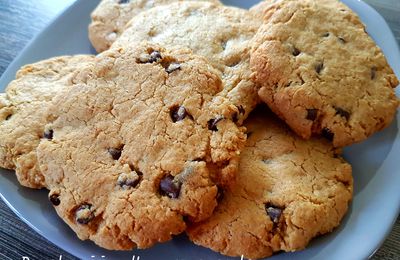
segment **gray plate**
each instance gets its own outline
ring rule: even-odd
[[[301,252],[280,254],[270,258],[275,260],[282,259],[364,259],[368,257],[377,249],[391,229],[398,214],[400,203],[400,174],[398,164],[400,157],[400,140],[398,128],[399,114],[394,123],[386,130],[375,135],[367,141],[345,149],[345,157],[353,165],[355,184],[354,199],[349,211],[341,226],[331,234],[315,239],[307,249]],[[47,199],[47,192],[27,189],[19,186],[12,171],[0,170],[0,189],[1,197],[18,216],[39,233],[58,246],[78,257],[85,259],[132,259],[133,255],[140,256],[141,260],[160,259],[230,259],[207,249],[195,246],[189,242],[185,236],[180,236],[168,243],[158,245],[148,250],[136,250],[129,252],[120,252],[108,251],[100,248],[88,241],[82,242],[75,235],[58,217]],[[46,58],[59,55],[86,53],[94,53],[87,37],[87,26],[89,22],[89,15],[99,1],[89,1],[81,0],[74,4],[56,19],[30,43],[12,63],[5,72],[0,80],[1,92],[14,77],[15,73],[20,66]],[[361,1],[353,0],[343,0],[348,6],[358,13],[366,25],[369,33],[383,50],[396,74],[400,77],[400,53],[396,42],[389,28],[381,16],[373,9]],[[226,0],[226,4],[248,7],[259,1]]]

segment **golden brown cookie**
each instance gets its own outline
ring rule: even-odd
[[[256,74],[257,80],[262,86],[259,92],[260,98],[299,135],[307,139],[314,135],[321,135],[332,141],[335,147],[346,146],[363,140],[392,123],[399,103],[394,91],[398,81],[380,49],[365,31],[365,27],[356,14],[343,4],[335,0],[325,0],[321,1],[311,0],[300,1],[294,0],[279,0],[274,3],[267,2],[258,6],[263,17],[264,22],[254,39],[251,60],[252,67]]]
[[[223,6],[205,2],[180,2],[153,8],[134,17],[129,23],[123,33],[113,46],[128,46],[144,40],[162,44],[169,48],[189,48],[196,54],[206,57],[211,64],[220,71],[224,87],[220,95],[230,100],[238,107],[240,112],[237,116],[239,124],[243,121],[259,102],[259,98],[257,94],[258,87],[253,80],[253,74],[250,68],[250,47],[249,42],[254,36],[260,23],[260,19],[256,19],[246,10],[238,8]]]
[[[128,250],[136,247],[146,248],[160,242],[164,242],[185,230],[187,221],[198,222],[209,217],[216,205],[217,186],[234,181],[240,152],[245,140],[244,129],[238,128],[232,120],[237,108],[217,95],[222,89],[221,81],[214,69],[203,59],[184,52],[169,52],[157,45],[143,43],[134,46],[109,50],[97,56],[94,64],[79,74],[80,82],[66,94],[58,96],[49,110],[47,131],[52,133],[51,137],[42,140],[38,148],[38,158],[50,192],[49,197],[60,217],[76,232],[80,239],[90,239],[100,246],[109,249]]]
[[[32,188],[41,188],[45,187],[44,178],[37,165],[36,148],[40,140],[47,133],[44,133],[45,120],[45,114],[50,102],[55,95],[66,90],[73,84],[72,79],[77,72],[86,65],[93,61],[93,56],[87,55],[79,55],[77,56],[65,56],[53,58],[24,66],[17,72],[16,79],[9,84],[5,93],[0,94],[0,166],[9,169],[15,169],[17,178],[21,185]]]
[[[102,0],[98,6],[91,15],[92,21],[89,27],[89,38],[92,44],[97,51],[100,52],[107,50],[123,31],[125,26],[133,17],[141,12],[157,6],[166,5],[175,2],[182,1],[184,0]],[[221,3],[217,0],[202,0],[219,4]],[[185,0],[188,1],[200,1],[198,0]]]
[[[248,129],[248,140],[246,146],[241,155],[239,172],[236,186],[224,192],[220,197],[220,201],[212,217],[204,222],[190,226],[187,232],[191,240],[197,244],[229,256],[242,256],[253,259],[266,257],[280,251],[293,251],[303,249],[313,237],[332,231],[338,225],[348,208],[348,204],[352,197],[353,183],[351,166],[342,159],[335,148],[324,139],[316,139],[304,140],[298,137],[273,115],[269,111],[261,110],[249,118],[245,125]]]

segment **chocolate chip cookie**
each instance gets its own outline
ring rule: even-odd
[[[46,136],[44,132],[45,121],[45,112],[50,102],[55,95],[70,87],[72,84],[71,80],[73,76],[79,69],[92,61],[94,57],[87,55],[81,55],[77,56],[65,56],[53,58],[24,66],[17,72],[16,79],[9,84],[5,93],[0,94],[0,167],[11,169],[15,169],[18,180],[23,186],[34,188],[40,188],[45,187],[44,178],[39,169],[37,164],[36,153],[36,148],[39,143],[40,139]]]
[[[42,140],[38,148],[38,158],[50,192],[49,197],[60,217],[76,232],[80,239],[90,239],[100,246],[109,249],[128,250],[136,247],[147,248],[157,243],[166,241],[185,230],[187,221],[196,222],[204,220],[211,215],[217,203],[217,184],[223,186],[234,180],[237,169],[240,151],[244,147],[245,138],[244,129],[237,127],[232,118],[239,112],[236,107],[217,95],[222,89],[221,79],[211,66],[202,58],[194,56],[184,51],[169,52],[157,45],[142,43],[133,47],[115,48],[99,54],[94,64],[82,71],[79,77],[80,82],[66,94],[57,96],[49,110],[47,132],[52,134],[47,138]]]
[[[91,24],[89,26],[89,38],[92,44],[97,51],[100,52],[107,50],[123,31],[125,26],[134,16],[143,11],[157,6],[169,4],[174,2],[183,1],[181,0],[102,0],[98,6],[93,12],[91,16],[92,20]],[[217,0],[202,0],[219,4],[221,3]],[[190,1],[192,0],[185,0]]]
[[[279,121],[268,111],[262,110],[251,116],[245,124],[248,129],[248,140],[246,146],[241,155],[237,185],[221,194],[219,204],[211,218],[201,223],[191,225],[187,232],[191,240],[197,244],[229,256],[243,256],[252,259],[266,257],[280,251],[293,251],[303,249],[313,237],[332,231],[340,222],[348,208],[348,204],[352,197],[353,182],[351,166],[342,159],[335,148],[325,139],[317,139],[303,140],[288,129],[283,123]]]
[[[129,23],[123,33],[113,46],[124,46],[131,45],[144,40],[162,44],[170,48],[190,48],[195,54],[205,56],[212,65],[221,72],[224,88],[221,95],[234,103],[239,109],[237,119],[240,124],[260,101],[257,94],[258,88],[253,79],[253,75],[249,63],[250,41],[254,36],[260,23],[260,19],[254,19],[247,10],[232,7],[228,7],[205,2],[179,2],[168,5],[153,8],[134,17]]]
[[[393,119],[399,104],[394,89],[399,83],[382,52],[366,32],[365,27],[356,14],[343,4],[335,0],[318,1],[314,0],[297,1],[291,0],[279,0],[274,3],[266,3],[259,6],[264,22],[254,39],[251,61],[257,80],[262,86],[259,92],[260,98],[298,134],[307,139],[314,135],[321,135],[333,142],[334,146],[340,147],[361,141],[389,125]]]

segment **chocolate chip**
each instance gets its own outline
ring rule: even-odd
[[[239,119],[238,118],[238,113],[236,112],[234,112],[232,116],[232,121],[236,123],[237,123]]]
[[[322,37],[329,37],[330,33],[328,32],[327,32],[323,34]]]
[[[208,129],[212,131],[218,131],[217,126],[218,122],[219,122],[223,119],[225,119],[221,116],[218,117],[214,119],[210,119],[208,122]]]
[[[172,63],[166,68],[166,72],[169,74],[173,72],[181,69],[181,65],[178,63]]]
[[[377,69],[375,66],[371,68],[371,80],[374,80],[376,77],[376,73]]]
[[[322,133],[321,133],[323,137],[330,141],[333,141],[334,137],[334,133],[329,129],[327,128],[323,128],[322,131]]]
[[[239,114],[242,115],[246,114],[245,113],[245,110],[242,105],[238,105],[240,106],[235,106],[238,108],[238,112],[235,112],[232,116],[232,121],[236,123],[237,121],[238,123],[239,118]]]
[[[182,215],[182,220],[186,223],[190,222],[193,223],[192,218],[190,216],[184,215],[183,217]]]
[[[60,203],[59,194],[52,194],[49,198],[49,199],[54,206],[58,206]]]
[[[91,211],[92,206],[91,204],[85,203],[78,207],[75,214],[76,220],[79,224],[87,224],[94,218],[94,214],[92,210]]]
[[[338,39],[340,42],[344,44],[345,42],[346,44],[346,40],[344,38],[340,37],[338,37]]]
[[[119,0],[118,3],[119,4],[125,4],[130,2],[130,0]]]
[[[167,196],[174,199],[178,198],[178,197],[180,193],[182,183],[178,181],[176,181],[174,177],[172,175],[168,175],[161,179],[159,187],[160,193],[161,195],[166,196]]]
[[[319,109],[307,109],[307,115],[306,119],[309,120],[313,121],[317,118],[318,110]]]
[[[120,148],[109,148],[108,151],[110,155],[111,155],[114,160],[118,160],[121,156],[122,152],[122,147]]]
[[[303,85],[305,84],[305,82],[301,74],[298,75],[298,76],[300,80],[300,84]]]
[[[150,63],[159,62],[162,58],[161,53],[158,51],[152,51],[152,52],[148,54],[144,54],[140,56],[139,61],[139,62],[144,63]]]
[[[124,189],[135,188],[139,183],[141,179],[142,174],[135,171],[133,171],[129,173],[121,173],[118,178],[117,180],[117,184],[122,188]]]
[[[349,120],[350,116],[350,113],[347,111],[339,107],[335,107],[336,113],[336,115],[341,115],[339,116],[346,118],[344,119]]]
[[[6,121],[10,119],[12,116],[12,114],[8,114],[10,115],[7,115],[5,119]]]
[[[206,160],[203,158],[196,158],[190,161],[195,162],[202,162]]]
[[[265,205],[265,209],[268,215],[271,219],[274,224],[279,223],[279,220],[282,214],[283,210],[280,208],[273,205],[269,203],[268,203],[266,204]]]
[[[224,197],[224,190],[222,188],[218,187],[218,189],[216,199],[219,204],[223,199]]]
[[[262,161],[264,162],[262,163],[269,164],[272,162],[272,159],[263,159]]]
[[[319,63],[315,65],[315,70],[319,75],[322,70],[323,70],[324,66],[323,62],[319,62]]]
[[[284,85],[285,88],[290,87],[292,86],[293,82],[294,81],[290,81]]]
[[[293,56],[297,56],[302,52],[300,50],[293,46],[292,50],[292,54]]]
[[[189,115],[184,106],[176,106],[170,109],[170,116],[173,122],[176,123],[176,122],[184,120],[186,117],[187,116]]]
[[[44,138],[49,139],[47,140],[52,140],[53,138],[54,131],[51,129],[49,129],[45,131],[44,134]]]
[[[221,43],[221,47],[224,51],[226,49],[227,43],[226,41],[222,41]]]
[[[242,105],[238,105],[240,106],[237,106],[239,113],[243,115],[245,114],[245,110]]]
[[[154,51],[150,54],[150,58],[149,62],[151,63],[160,61],[162,58],[161,53],[158,51]]]

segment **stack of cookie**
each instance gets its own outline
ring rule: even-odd
[[[336,0],[267,0],[248,10],[225,6],[217,1],[139,0],[103,0],[92,14],[92,22],[89,26],[89,39],[100,54],[58,57],[25,66],[18,71],[16,78],[0,96],[0,167],[14,170],[21,185],[33,188],[48,188],[50,201],[59,215],[76,233],[81,240],[90,239],[100,246],[112,250],[127,250],[150,247],[185,232],[193,242],[226,255],[253,258],[267,257],[276,252],[302,250],[314,237],[334,230],[345,214],[352,197],[353,183],[351,166],[341,157],[341,147],[362,141],[391,123],[399,104],[394,91],[398,81],[381,51],[369,36],[356,14]]]

